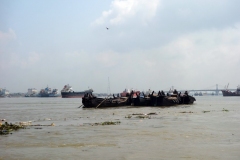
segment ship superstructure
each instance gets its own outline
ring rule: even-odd
[[[58,89],[53,89],[51,93],[50,92],[49,97],[60,97],[61,95]]]
[[[9,91],[6,89],[0,88],[0,97],[9,97]]]
[[[240,87],[238,84],[236,91],[232,92],[228,90],[228,84],[226,88],[224,89],[226,90],[222,90],[223,96],[240,96]]]
[[[84,95],[85,94],[89,93],[90,95],[93,91],[94,90],[90,89],[83,91],[77,92],[73,91],[72,87],[68,84],[66,85],[64,85],[63,89],[61,91],[62,98],[82,98]]]
[[[27,94],[26,93],[25,97],[37,97],[38,95],[37,91],[38,93],[37,89],[33,88],[29,88]]]
[[[52,91],[50,87],[49,89],[48,85],[45,89],[41,89],[39,93],[39,96],[42,97],[49,97],[49,95]]]

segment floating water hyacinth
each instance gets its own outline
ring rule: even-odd
[[[126,118],[131,118],[132,116],[131,115],[127,115],[127,116],[124,117]]]
[[[229,110],[223,108],[222,112],[223,111],[224,111],[228,112]]]
[[[110,121],[105,121],[107,122],[93,123],[92,124],[90,123],[92,126],[103,125],[116,125],[122,123],[119,121],[114,122]]]
[[[0,125],[0,135],[6,135],[12,132],[13,131],[15,131],[19,129],[25,129],[25,126],[21,125],[18,125],[10,123],[10,125],[8,122],[4,122],[6,123]]]
[[[211,111],[203,111],[203,113],[209,112]]]
[[[148,115],[139,115],[135,117],[138,118],[142,118],[142,119],[146,118],[150,119],[151,117]]]

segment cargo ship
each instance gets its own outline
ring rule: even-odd
[[[68,84],[69,85],[65,85],[64,87],[61,91],[62,98],[82,98],[85,94],[90,93],[90,95],[93,91],[94,90],[90,89],[83,91],[77,92],[73,91],[72,87]]]
[[[0,98],[6,97],[10,97],[9,92],[8,90],[1,88],[0,89]]]
[[[59,92],[58,93],[58,89],[54,89],[52,90],[51,88],[47,87],[45,89],[41,89],[41,91],[39,93],[39,97],[60,97],[61,96]]]
[[[232,92],[227,89],[223,90],[221,90],[224,97],[225,96],[240,96],[240,86],[237,86],[237,88],[235,92]]]
[[[33,88],[29,88],[27,94],[26,93],[25,97],[38,97],[39,96],[37,92],[38,92],[37,89]]]
[[[49,97],[60,97],[61,95],[58,90],[59,89],[53,89],[51,93],[50,92]]]

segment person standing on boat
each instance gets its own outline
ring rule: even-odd
[[[175,89],[174,88],[173,94],[178,94],[177,90]]]

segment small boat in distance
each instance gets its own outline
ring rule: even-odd
[[[61,90],[61,94],[62,98],[82,98],[85,94],[90,93],[94,92],[92,91],[94,90],[90,89],[83,91],[77,92],[73,91],[72,87],[68,84],[69,85],[65,85],[63,89]]]

